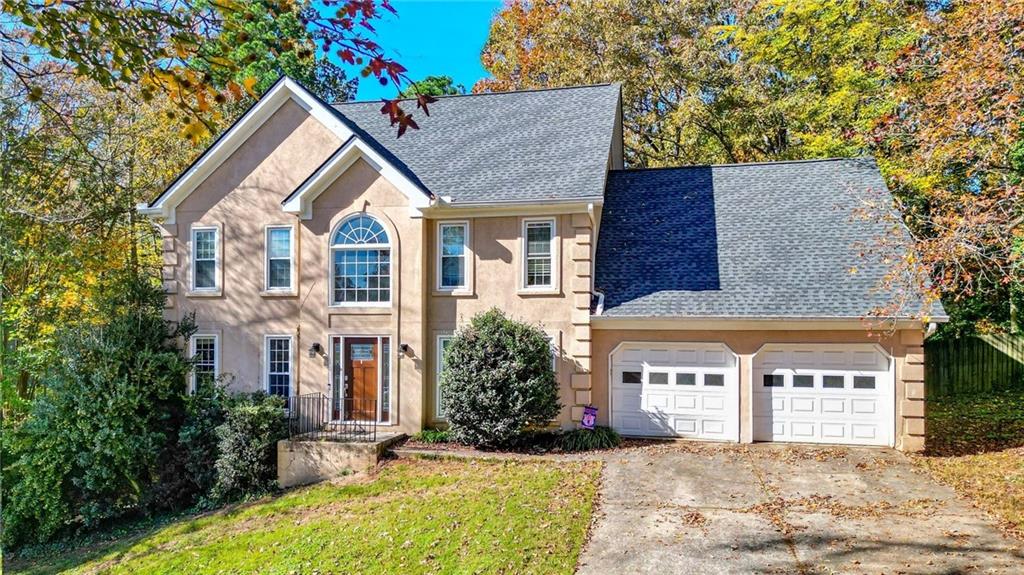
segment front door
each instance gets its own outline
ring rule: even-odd
[[[344,342],[345,375],[344,380],[344,420],[374,421],[377,417],[376,403],[378,398],[378,338],[349,338],[345,337]]]

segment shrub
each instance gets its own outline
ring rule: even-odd
[[[562,450],[568,452],[575,452],[615,448],[621,444],[621,436],[611,428],[598,426],[592,430],[586,429],[577,429],[565,433],[560,437],[559,445]]]
[[[415,440],[424,443],[433,444],[448,443],[452,441],[451,434],[448,430],[424,429],[413,436]]]
[[[453,440],[477,446],[498,447],[511,445],[528,427],[545,425],[558,414],[561,406],[558,401],[558,387],[551,364],[551,350],[548,338],[539,328],[510,319],[496,308],[473,317],[469,325],[459,330],[445,351],[443,370],[440,383],[444,405]]]
[[[61,362],[53,367],[24,421],[14,429],[4,429],[3,510],[3,545],[8,546],[45,541],[61,530],[82,525],[89,526],[142,508],[160,477],[161,457],[184,417],[182,387],[189,365],[176,346],[176,338],[190,332],[191,322],[183,322],[172,332],[162,318],[164,295],[160,289],[140,278],[131,278],[104,300],[102,311],[107,320],[102,325],[77,328],[58,334]]]
[[[279,397],[260,393],[238,398],[228,409],[224,422],[216,430],[218,455],[215,467],[215,479],[211,497],[215,501],[225,502],[250,498],[265,494],[276,488],[276,443],[287,436],[287,424],[284,412],[285,402]]]

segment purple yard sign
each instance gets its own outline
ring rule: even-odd
[[[588,405],[584,407],[584,411],[581,422],[582,428],[593,430],[596,423],[597,411],[598,411],[596,407]]]

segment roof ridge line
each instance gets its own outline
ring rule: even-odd
[[[687,164],[676,166],[669,166],[630,168],[608,170],[617,173],[647,171],[669,170],[702,168],[725,167],[740,167],[789,164],[816,163],[843,161],[869,160],[874,161],[874,157],[870,155],[863,155],[865,156],[817,158],[794,160],[782,160],[751,162],[719,163],[720,164]]]
[[[564,90],[588,88],[607,87],[621,84],[621,82],[606,82],[602,83],[573,85],[571,86],[561,86],[541,88],[531,88],[505,91],[442,95],[438,96],[432,96],[438,99],[449,99],[480,96],[488,96],[512,94],[540,92],[548,92]],[[342,106],[352,104],[358,104],[381,103],[383,99],[367,99],[338,102],[333,102],[330,106]],[[399,102],[411,101],[415,101],[417,98],[401,98]]]

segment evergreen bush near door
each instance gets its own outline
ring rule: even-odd
[[[228,408],[224,423],[217,428],[218,452],[215,483],[211,495],[212,500],[225,502],[260,496],[277,488],[276,443],[287,436],[287,424],[284,413],[285,403],[280,397],[258,393],[241,397]]]
[[[461,443],[485,447],[504,447],[512,445],[529,427],[544,426],[557,416],[561,407],[558,401],[558,386],[552,367],[552,350],[548,337],[538,327],[510,319],[497,308],[474,316],[468,326],[459,330],[446,349],[440,383],[443,405],[453,439]]]

